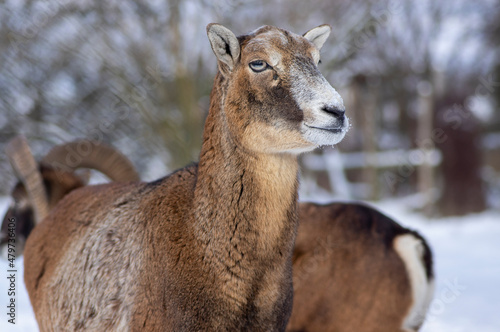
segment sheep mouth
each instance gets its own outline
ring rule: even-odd
[[[344,130],[343,126],[339,127],[338,126],[330,127],[321,127],[313,126],[306,124],[304,125],[308,127],[309,128],[319,130],[327,131],[333,133],[340,133],[344,131]]]

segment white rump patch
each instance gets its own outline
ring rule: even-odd
[[[403,323],[402,329],[409,331],[415,331],[420,327],[424,320],[434,293],[434,280],[427,280],[423,257],[425,249],[422,240],[411,234],[406,234],[396,237],[394,244],[394,248],[404,262],[408,275],[412,291],[413,302]]]

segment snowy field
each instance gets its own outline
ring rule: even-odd
[[[409,212],[407,208],[406,199],[395,201],[385,201],[374,204],[383,212],[399,221],[403,225],[417,230],[427,238],[434,252],[437,280],[435,296],[422,332],[500,332],[500,211],[489,211],[479,214],[458,218],[441,219],[428,221],[420,215]],[[22,278],[23,273],[22,258],[17,258],[16,263],[17,270],[16,301],[16,325],[8,324],[7,307],[9,299],[7,293],[9,286],[7,278],[8,264],[2,260],[0,264],[0,304],[2,309],[0,319],[0,331],[37,331],[37,327]],[[7,199],[0,199],[0,212],[2,217],[6,208]]]

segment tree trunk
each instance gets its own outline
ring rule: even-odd
[[[440,213],[445,216],[462,215],[483,211],[486,207],[485,189],[481,177],[481,171],[483,163],[480,147],[480,126],[469,110],[462,106],[464,102],[463,98],[447,98],[440,109],[438,122],[445,133],[436,145],[442,152],[443,160],[441,168],[443,179],[443,191],[439,203]]]

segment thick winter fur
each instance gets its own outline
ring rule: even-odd
[[[287,331],[378,332],[416,331],[422,323],[432,295],[433,276],[431,251],[423,238],[415,232],[407,229],[374,209],[361,204],[334,203],[327,205],[318,205],[310,203],[301,203],[299,210],[299,218],[300,222],[293,259],[294,293],[294,305]]]
[[[402,326],[409,331],[417,330],[425,316],[428,306],[433,294],[433,287],[432,278],[428,278],[427,274],[432,268],[429,258],[427,267],[423,259],[431,254],[424,240],[406,229],[403,233],[392,238],[393,247],[405,264],[411,287],[406,289],[406,293],[411,292],[412,304],[410,308],[401,307],[397,316],[399,320],[406,315]],[[327,222],[335,227],[336,233],[323,233],[323,238],[317,238],[316,246],[312,247],[314,256],[325,250],[334,249],[327,246],[339,241],[332,236],[341,236],[345,227],[347,232],[351,232],[353,225],[345,220],[351,219],[358,223],[360,218],[367,218],[363,234],[370,237],[374,236],[383,243],[387,241],[380,233],[389,233],[399,229],[398,224],[388,218],[382,216],[370,207],[354,204],[346,204],[336,203],[320,208],[330,217],[331,209],[337,212]],[[85,185],[85,181],[81,177],[74,173],[65,172],[56,174],[54,169],[46,166],[41,166],[41,174],[49,197],[50,209],[64,196],[73,190]],[[22,183],[18,183],[12,192],[12,198],[16,207],[15,214],[11,208],[5,216],[6,221],[15,215],[18,226],[16,238],[16,250],[19,246],[21,237],[25,239],[34,226],[34,215],[28,195]],[[307,263],[308,268],[312,269],[309,273],[318,274],[329,272],[319,268],[323,260],[338,259],[334,257],[328,258],[329,254],[334,255],[327,251],[325,257],[311,256]],[[318,228],[324,229],[324,223],[310,220],[316,216],[314,209],[312,215],[308,215],[309,204],[299,204],[301,224],[308,223],[310,228],[313,222]],[[294,273],[298,278],[300,283],[307,282],[308,274],[304,272],[305,261],[303,257],[299,268],[295,268]],[[300,226],[298,236],[298,240],[308,238],[302,233],[311,231],[306,227]],[[394,292],[387,294],[386,302],[406,295]],[[295,256],[305,256],[303,244],[299,241]],[[295,311],[291,321],[295,321],[295,315],[301,315],[300,303],[295,302]],[[372,310],[378,310],[377,315],[385,315],[386,306],[378,306]],[[372,225],[369,220],[373,218],[378,225],[379,232],[372,232]],[[349,245],[353,246],[366,240],[365,236],[360,236]],[[345,302],[341,305],[356,308],[359,304],[352,302]],[[125,175],[116,180],[123,181],[135,176]],[[327,279],[328,283],[335,283],[336,274],[331,274],[331,280]],[[383,270],[388,261],[385,257],[380,267]],[[371,327],[363,326],[363,331],[370,331]],[[327,319],[324,325],[331,326],[331,321]],[[312,316],[309,321],[314,322],[317,317]],[[318,330],[327,330],[326,326],[321,326]],[[335,302],[336,298],[330,297],[329,301]],[[344,326],[345,329],[352,329],[352,326]],[[3,227],[7,227],[8,223],[4,221]],[[100,170],[102,165],[95,165]],[[401,271],[395,278],[400,278]],[[394,260],[399,264],[400,258]],[[332,313],[330,320],[335,317]],[[320,289],[324,285],[317,285]],[[356,263],[358,258],[354,257]]]
[[[430,252],[424,240],[406,229],[403,233],[394,237],[392,241],[394,249],[399,255],[405,264],[411,287],[406,289],[405,293],[411,292],[412,302],[411,308],[401,307],[397,316],[399,320],[405,316],[403,326],[410,331],[417,330],[425,316],[428,306],[433,294],[433,285],[432,278],[427,278],[428,271],[432,271]],[[368,207],[363,205],[334,203],[320,208],[330,216],[331,209],[337,212],[327,221],[322,221],[334,225],[336,233],[323,233],[323,238],[316,238],[316,246],[312,247],[313,255],[317,255],[324,250],[334,249],[327,246],[339,241],[332,236],[342,236],[344,227],[351,233],[353,225],[345,220],[351,219],[358,223],[360,218],[368,218],[363,234],[370,237],[374,236],[382,242],[387,242],[381,233],[389,233],[399,229],[398,224]],[[54,172],[42,167],[42,176],[47,189],[51,209],[65,195],[77,187],[85,185],[77,174],[59,174],[57,180]],[[29,224],[17,222],[21,226],[16,237],[16,249],[19,244],[19,235],[28,234],[34,225],[33,211],[24,188],[20,182],[11,193],[17,207],[17,219],[32,222]],[[298,240],[307,238],[303,232],[309,232],[313,222],[319,228],[324,229],[324,223],[309,220],[316,217],[315,211],[309,216],[309,203],[299,205],[301,227],[299,227]],[[327,251],[324,256],[311,256],[306,265],[312,269],[310,273],[317,274],[329,272],[319,268],[324,260],[337,259],[336,257],[329,258],[333,253]],[[300,268],[295,267],[294,273],[301,283],[307,282],[309,273],[303,273],[305,261],[303,257]],[[303,244],[299,241],[294,256],[305,256]],[[291,321],[295,321],[295,316],[301,314],[301,304],[295,301],[295,310]],[[387,293],[386,301],[405,296],[400,293]],[[377,315],[383,315],[386,310],[386,306],[378,306],[372,310],[378,310]],[[372,232],[372,227],[370,219],[374,219],[378,226],[379,232]],[[353,246],[367,239],[363,236],[359,236],[356,241],[351,241],[350,245]],[[345,302],[341,305],[356,308],[359,304],[352,302]],[[384,269],[389,260],[383,258],[380,268]],[[328,283],[335,283],[336,274],[331,274],[331,280],[327,279]],[[331,325],[330,319],[334,319],[334,313],[325,321],[325,325]],[[370,327],[363,326],[363,331],[370,331]],[[5,219],[11,218],[11,213],[7,213]],[[329,301],[335,302],[336,298],[330,297]],[[317,318],[312,316],[309,320],[313,322]],[[403,270],[394,278],[398,279]],[[304,227],[304,223],[309,223],[309,227]],[[322,326],[319,330],[326,330],[326,327]],[[425,261],[426,255],[428,261],[426,266]],[[395,261],[399,263],[400,259],[396,258]],[[7,228],[7,221],[3,224]],[[351,329],[349,325],[344,329]],[[358,257],[353,257],[356,262]],[[389,246],[386,250],[392,250]],[[375,295],[374,291],[369,293]],[[339,265],[343,264],[339,261]]]
[[[221,25],[208,25],[208,36],[219,62],[219,73],[215,79],[199,162],[152,183],[116,184],[86,187],[73,191],[59,203],[28,238],[25,256],[25,281],[41,330],[148,331],[284,331],[292,308],[292,253],[297,225],[297,152],[312,150],[317,146],[336,143],[342,139],[348,127],[340,97],[316,69],[320,47],[331,28],[323,26],[310,31],[311,40],[274,27],[263,27],[249,35],[238,38]]]
[[[4,217],[1,228],[0,249],[2,252],[2,257],[6,257],[8,236],[7,227],[10,220],[14,220],[16,226],[15,230],[16,252],[16,256],[20,256],[24,248],[24,243],[35,226],[36,222],[33,204],[22,182],[18,182],[14,187],[11,193],[11,204]],[[44,166],[40,166],[39,170],[43,180],[43,185],[46,190],[48,199],[48,210],[52,209],[61,199],[71,191],[85,185],[86,181],[72,172],[58,172],[50,167]]]
[[[131,162],[122,154],[111,146],[87,140],[79,140],[55,146],[48,153],[40,162],[36,162],[24,137],[16,137],[10,143],[21,143],[21,150],[15,149],[15,156],[9,155],[14,168],[21,168],[27,164],[27,160],[33,163],[33,169],[39,176],[41,184],[40,192],[47,194],[43,201],[42,211],[50,211],[65,196],[70,192],[87,184],[89,176],[84,176],[77,173],[77,169],[93,169],[99,171],[114,181],[122,182],[131,181],[137,181],[139,177]],[[2,256],[6,257],[7,243],[9,239],[8,226],[13,221],[15,225],[16,256],[20,256],[23,252],[23,244],[36,224],[41,221],[35,212],[37,194],[26,188],[26,180],[21,176],[11,192],[11,203],[2,223],[0,235],[0,249]]]

